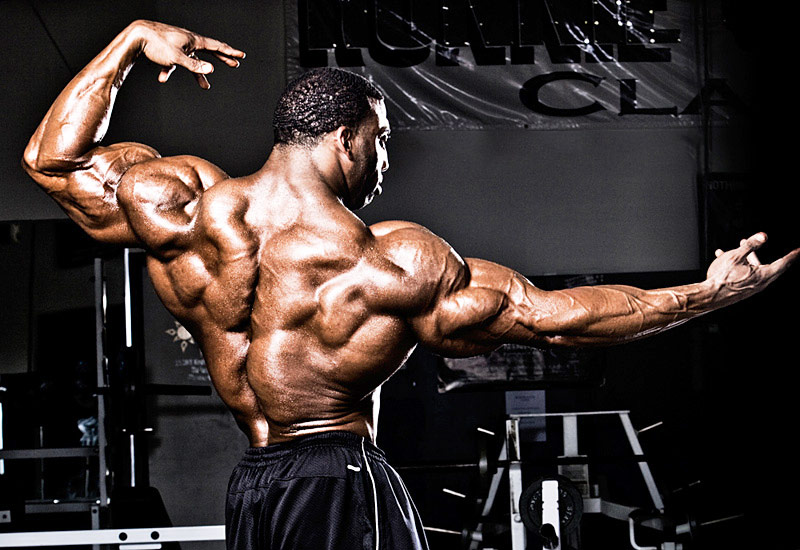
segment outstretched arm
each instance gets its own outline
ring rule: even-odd
[[[769,265],[761,265],[755,252],[766,240],[766,235],[760,233],[742,241],[739,248],[726,252],[719,251],[703,282],[653,290],[617,285],[604,285],[543,292],[513,270],[482,260],[468,259],[456,274],[443,278],[448,281],[427,310],[412,322],[422,343],[443,355],[458,356],[471,355],[491,350],[502,344],[513,343],[537,345],[592,346],[622,343],[666,330],[695,317],[742,300],[766,288],[800,255],[800,248]]]
[[[124,206],[118,201],[117,190],[129,168],[160,157],[151,147],[134,143],[123,143],[107,146],[98,146],[106,133],[116,94],[140,54],[163,67],[158,80],[165,82],[176,65],[180,65],[194,73],[201,87],[209,88],[206,75],[213,71],[213,66],[194,57],[195,52],[208,50],[231,66],[237,66],[244,53],[218,41],[200,36],[183,29],[148,21],[138,21],[131,24],[121,33],[70,82],[52,105],[24,151],[23,166],[30,176],[53,197],[72,219],[92,236],[105,241],[132,244],[140,242],[129,223]],[[169,167],[162,164],[158,170],[166,174],[161,183],[165,185],[164,194],[170,197],[167,202],[178,204],[187,194],[184,181],[179,178],[169,178]]]

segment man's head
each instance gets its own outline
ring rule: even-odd
[[[290,83],[277,104],[274,119],[275,144],[313,149],[321,144],[326,136],[331,139],[324,141],[332,145],[333,157],[337,158],[343,182],[336,191],[346,206],[355,210],[369,204],[381,191],[382,172],[389,168],[386,144],[389,134],[389,126],[382,92],[371,82],[359,75],[335,68],[324,68],[309,71]]]
[[[288,145],[311,146],[315,145],[323,135],[333,131],[342,126],[355,128],[372,110],[371,100],[382,101],[384,97],[381,91],[371,82],[357,74],[334,68],[321,68],[310,70],[289,83],[278,102],[274,115],[273,124],[275,143]]]

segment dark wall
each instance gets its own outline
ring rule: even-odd
[[[697,206],[694,180],[701,147],[701,130],[695,129],[605,129],[537,132],[520,130],[467,132],[421,131],[398,133],[389,145],[392,168],[386,175],[385,195],[361,213],[368,222],[403,218],[432,227],[466,256],[486,257],[512,266],[525,274],[677,270],[698,268]],[[106,142],[134,140],[156,147],[164,155],[191,153],[212,160],[233,176],[250,173],[262,165],[271,147],[271,113],[284,84],[283,2],[242,1],[224,4],[198,1],[178,3],[152,0],[147,2],[5,2],[1,4],[5,32],[2,39],[12,53],[1,60],[3,74],[14,75],[0,101],[10,123],[0,142],[0,187],[15,200],[0,202],[0,220],[55,218],[64,215],[19,170],[19,160],[27,140],[59,91],[80,68],[133,18],[154,18],[214,36],[247,51],[248,56],[239,69],[217,68],[209,92],[200,91],[188,73],[177,71],[166,85],[156,83],[156,69],[145,62],[136,66],[120,92]],[[721,139],[717,144],[718,169],[740,169],[744,159],[734,151],[738,144]]]
[[[486,258],[512,267],[526,275],[686,270],[699,268],[696,177],[700,132],[690,129],[548,131],[532,132],[512,130],[404,132],[392,137],[389,146],[390,165],[381,197],[360,213],[368,223],[386,219],[404,219],[421,223],[447,240],[462,256]]]
[[[248,58],[237,71],[220,69],[211,79],[212,89],[204,93],[188,74],[174,74],[167,86],[158,85],[155,67],[143,62],[135,68],[119,95],[107,142],[130,140],[144,142],[158,149],[163,155],[194,154],[210,159],[232,174],[239,175],[253,171],[262,165],[271,146],[271,117],[275,102],[284,84],[283,56],[283,10],[281,2],[244,1],[220,3],[207,1],[179,2],[107,2],[82,0],[74,2],[3,2],[0,7],[3,32],[2,43],[8,54],[0,63],[4,88],[0,105],[6,114],[0,148],[0,184],[5,195],[15,197],[10,201],[2,201],[0,219],[36,219],[58,217],[63,215],[20,171],[19,162],[27,140],[59,92],[79,70],[131,21],[141,18],[154,19],[188,28],[228,42],[246,51]]]

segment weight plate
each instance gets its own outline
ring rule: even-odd
[[[552,476],[539,479],[528,487],[520,497],[519,508],[522,520],[526,528],[538,536],[542,526],[542,487],[544,481],[553,480],[558,481],[560,530],[562,536],[575,530],[579,525],[583,512],[583,499],[581,493],[570,480],[562,476]]]

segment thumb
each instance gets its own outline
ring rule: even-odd
[[[165,67],[160,71],[158,79],[159,82],[164,83],[168,80],[170,76],[177,66],[172,65],[168,67]]]

